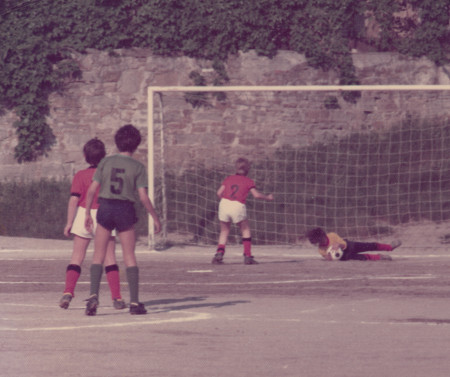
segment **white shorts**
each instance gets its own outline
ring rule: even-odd
[[[247,218],[246,205],[238,201],[233,201],[226,199],[222,198],[220,201],[219,206],[218,216],[220,221],[225,222],[233,222],[234,224],[239,223]]]
[[[88,232],[85,227],[85,223],[86,209],[82,207],[78,207],[76,215],[70,231],[71,233],[80,237],[89,239],[93,239],[94,237],[95,230],[97,226],[96,213],[97,215],[97,209],[92,209],[91,214],[93,221],[93,232]],[[111,236],[115,237],[117,232],[113,229]]]

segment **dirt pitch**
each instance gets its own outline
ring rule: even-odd
[[[84,316],[85,299],[88,295],[91,252],[87,256],[74,300],[68,310],[59,309],[58,302],[63,289],[65,272],[71,251],[71,242],[10,238],[0,237],[0,355],[1,361],[0,376],[11,377],[85,376],[220,377],[254,376],[263,377],[334,377],[385,377],[448,377],[450,372],[450,258],[445,251],[429,252],[412,251],[403,247],[395,251],[391,262],[325,262],[310,247],[253,247],[254,254],[260,265],[243,265],[240,247],[229,247],[223,266],[210,265],[214,249],[199,247],[176,247],[160,252],[149,252],[143,244],[138,249],[141,283],[140,297],[150,312],[146,316],[135,316],[112,308],[107,285],[103,283],[97,317]],[[123,297],[128,300],[128,288],[120,261]]]

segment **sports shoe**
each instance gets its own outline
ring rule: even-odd
[[[68,308],[73,297],[71,293],[64,293],[61,299],[60,298],[59,306],[64,309],[68,309]]]
[[[114,299],[113,302],[113,306],[114,308],[119,310],[127,308],[127,305],[124,300],[120,299]]]
[[[388,261],[392,261],[392,257],[388,255],[382,254],[380,254],[380,260]]]
[[[257,264],[259,263],[254,259],[254,257],[252,256],[244,256],[244,264],[248,265]]]
[[[392,249],[393,250],[399,247],[400,245],[401,247],[402,242],[399,240],[395,240],[393,241],[392,241],[390,245],[391,245]]]
[[[147,311],[143,303],[131,303],[130,306],[130,314],[135,315],[142,315],[147,314]]]
[[[92,294],[87,300],[84,301],[87,301],[85,313],[88,316],[95,316],[97,311],[97,308],[99,304],[99,302],[96,294]]]
[[[217,252],[213,258],[212,260],[212,264],[223,264],[223,255],[224,257],[223,253],[219,252]]]

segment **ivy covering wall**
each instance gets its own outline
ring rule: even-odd
[[[447,64],[450,51],[450,31],[449,26],[450,0],[234,0],[0,0],[0,116],[2,110],[14,110],[19,119],[14,125],[19,140],[14,153],[17,162],[32,161],[50,151],[56,139],[46,120],[49,110],[48,98],[52,92],[63,91],[66,83],[79,77],[81,72],[71,57],[72,52],[83,52],[89,48],[112,51],[119,48],[143,47],[152,49],[153,53],[166,56],[185,56],[210,59],[218,74],[218,85],[227,80],[225,68],[227,57],[240,51],[256,50],[259,54],[272,57],[281,49],[294,51],[304,54],[313,68],[338,71],[341,84],[358,84],[351,56],[351,48],[357,42],[364,43],[379,51],[394,51],[418,57],[425,56],[438,65]],[[348,102],[357,100],[357,94],[346,93]],[[368,33],[367,24],[375,25],[375,33]],[[201,77],[192,77],[193,81],[201,82]]]

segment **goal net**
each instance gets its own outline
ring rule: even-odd
[[[305,232],[314,227],[321,227],[352,239],[389,241],[394,237],[408,237],[409,247],[442,247],[450,238],[448,223],[450,219],[450,86],[366,86],[187,87],[150,87],[148,91],[149,122],[148,145],[150,196],[161,214],[163,233],[155,240],[151,222],[149,228],[150,243],[190,243],[212,245],[217,243],[219,231],[217,190],[226,176],[234,173],[234,162],[239,156],[248,158],[252,165],[249,175],[255,182],[259,192],[274,193],[274,202],[259,201],[248,195],[247,206],[253,243],[257,245],[292,245],[305,242]],[[419,108],[408,109],[399,118],[398,107],[408,103],[423,103],[434,116],[428,116]],[[239,243],[241,239],[238,227],[232,227],[228,243]],[[341,92],[358,93],[356,104],[342,100]],[[433,231],[430,239],[424,233]],[[222,94],[223,99],[217,99],[216,93]]]

